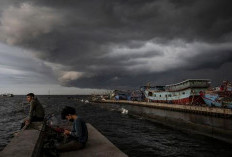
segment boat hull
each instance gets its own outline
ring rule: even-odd
[[[196,88],[198,89],[186,89],[181,91],[171,92],[165,92],[167,91],[159,92],[146,90],[145,92],[145,96],[147,100],[151,102],[164,103],[176,104],[189,105],[193,104],[195,105],[199,105],[204,104],[204,102],[202,98],[199,93],[201,92],[199,91],[203,91],[206,89],[202,89]]]
[[[174,104],[187,105],[196,104],[194,105],[200,104],[198,105],[204,104],[204,103],[203,99],[199,96],[191,96],[186,98],[174,100],[150,100],[151,102],[160,103],[165,103]]]
[[[232,110],[232,102],[218,101],[216,100],[220,97],[218,95],[206,94],[202,96],[203,99],[205,103],[206,104],[211,107],[220,107],[231,108]]]

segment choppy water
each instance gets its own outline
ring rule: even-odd
[[[99,104],[87,104],[79,103],[71,99],[67,99],[67,96],[52,96],[49,100],[47,96],[39,96],[39,99],[45,107],[47,113],[53,113],[59,117],[60,110],[66,105],[73,106],[77,109],[78,114],[95,127],[120,149],[131,157],[142,157],[165,156],[200,156],[204,157],[211,156],[232,156],[232,145],[210,138],[202,136],[189,134],[145,120],[145,119],[122,114],[117,110],[120,110],[120,106],[116,105],[109,105],[107,106]],[[22,103],[26,101],[24,96],[16,96],[12,98],[0,98],[0,150],[4,148],[12,137],[13,133],[20,128],[20,120],[24,118],[26,114],[26,106],[23,110]]]

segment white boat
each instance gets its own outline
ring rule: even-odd
[[[210,85],[210,80],[206,79],[189,79],[182,82],[174,84],[163,86],[155,86],[151,87],[147,86],[143,86],[147,89],[144,89],[144,94],[147,100],[149,101],[161,103],[183,104],[203,104],[204,102],[201,97],[200,94],[200,92],[205,92],[203,91],[207,90]]]

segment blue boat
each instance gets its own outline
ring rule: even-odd
[[[115,94],[113,94],[115,97],[114,96],[115,100],[130,100],[131,98],[131,91],[129,90],[114,90],[113,93]]]
[[[223,81],[222,85],[219,87],[214,88],[213,90],[209,90],[204,93],[202,91],[201,95],[204,101],[208,106],[213,107],[219,107],[228,108],[232,109],[232,88],[231,83],[227,81]]]

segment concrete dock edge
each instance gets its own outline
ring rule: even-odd
[[[128,156],[121,151],[105,137],[96,129],[91,125],[89,124],[87,124],[89,134],[89,138],[85,148],[81,150],[78,151],[68,152],[61,154],[61,157],[71,157],[75,156],[82,157],[126,157]]]
[[[41,155],[41,150],[43,141],[44,125],[43,123],[36,123],[38,124],[34,124],[30,127],[20,132],[18,135],[11,139],[11,141],[0,153],[0,157],[37,157]],[[68,152],[60,154],[61,157],[71,157],[75,156],[82,157],[127,157],[127,155],[120,150],[96,129],[90,124],[87,124],[87,126],[89,134],[89,138],[85,148],[81,150]]]
[[[105,100],[97,103],[110,103],[127,104],[144,107],[157,108],[161,109],[177,111],[193,113],[198,114],[203,114],[211,116],[221,116],[225,118],[229,118],[232,117],[232,109],[222,108],[213,107],[203,106],[194,106],[188,105],[170,104],[163,103],[145,102],[132,101],[122,100],[116,100],[118,101],[112,100]]]
[[[198,116],[198,120],[203,117],[208,117],[213,123],[212,119],[219,119],[223,124],[223,126],[228,123],[223,123],[223,120],[232,123],[231,116],[232,112],[231,109],[225,109],[205,107],[195,106],[178,105],[168,104],[155,103],[143,102],[137,102],[122,100],[117,101],[111,100],[108,100],[100,102],[102,105],[107,106],[107,104],[121,104],[124,108],[128,110],[128,114],[133,115],[140,116],[150,120],[154,122],[180,130],[187,132],[206,136],[214,138],[228,143],[232,143],[232,129],[221,128],[219,127],[209,125],[211,124],[206,125],[192,121],[191,116],[189,120],[187,115],[182,114],[190,114]],[[172,116],[174,112],[180,116]],[[197,112],[197,110],[203,110],[203,114],[202,112]],[[164,113],[157,113],[161,111]],[[95,103],[96,105],[100,103]],[[222,116],[217,116],[220,114]],[[179,117],[184,116],[181,118]]]

